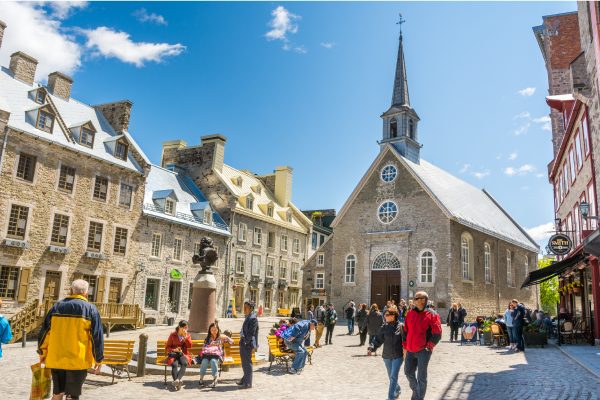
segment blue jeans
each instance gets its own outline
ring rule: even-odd
[[[376,335],[370,335],[369,333],[368,342],[369,346],[371,344],[373,340]]]
[[[512,326],[507,326],[507,330],[509,338],[509,343],[512,345],[517,343],[516,336],[515,328]]]
[[[513,327],[516,338],[517,349],[524,351],[525,349],[523,334],[522,335],[523,330],[523,326],[515,326],[517,327]]]
[[[216,358],[206,359],[208,358],[203,358],[201,363],[200,376],[204,377],[209,364],[210,364],[212,372],[212,376],[216,377],[218,373],[218,359]]]
[[[292,364],[292,368],[296,370],[304,368],[307,356],[307,351],[305,347],[300,343],[295,342],[291,342],[285,339],[286,346],[293,351],[296,355]]]
[[[396,359],[383,359],[386,366],[390,382],[388,394],[388,400],[395,400],[397,396],[401,393],[401,389],[398,380],[399,371],[403,361],[401,357]]]
[[[351,318],[347,320],[349,334],[353,334],[354,330],[354,318]]]
[[[409,385],[412,391],[412,397],[416,400],[422,400],[424,399],[427,387],[427,368],[431,356],[431,352],[424,349],[415,353],[407,351],[405,359],[405,374],[409,382]]]

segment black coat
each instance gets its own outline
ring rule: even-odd
[[[458,311],[458,320],[456,324],[460,326],[462,326],[463,322],[464,322],[464,318],[466,315],[466,311],[464,308],[460,308],[456,311]],[[455,309],[451,308],[448,315],[447,322],[450,324],[454,324],[452,314],[454,310]]]
[[[367,329],[368,335],[376,335],[380,328],[384,323],[383,317],[381,313],[373,311],[368,314],[362,326],[361,330]]]
[[[380,328],[369,347],[369,351],[375,351],[382,345],[384,345],[382,356],[385,359],[403,359],[403,340],[404,328],[403,324],[397,321],[393,321],[387,323]]]

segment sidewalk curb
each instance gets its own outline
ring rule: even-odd
[[[581,366],[598,379],[600,380],[600,375],[593,371],[584,364],[566,352],[560,347],[558,346],[554,343],[550,341],[547,342],[559,350],[566,356],[570,358]]]

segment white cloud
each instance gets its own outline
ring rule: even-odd
[[[508,168],[503,169],[503,171],[506,175],[511,176],[512,176],[518,173],[520,175],[526,175],[530,172],[532,172],[536,170],[535,166],[531,164],[526,164],[519,168],[508,167]]]
[[[500,159],[502,154],[501,152],[497,157],[496,159]]]
[[[168,23],[164,18],[162,15],[158,15],[154,13],[148,14],[146,8],[142,8],[140,9],[131,14],[136,17],[138,21],[142,22],[146,22],[149,21],[157,24],[158,25],[168,25]]]
[[[522,126],[514,132],[517,136],[518,135],[528,132],[527,131],[530,126],[530,123],[526,123],[528,124]]]
[[[334,43],[321,43],[321,46],[323,46],[328,49],[330,49],[336,44]]]
[[[551,130],[551,123],[549,122],[547,123],[546,123],[542,126],[542,130],[552,131]]]
[[[544,116],[540,118],[534,118],[533,121],[537,123],[543,123],[542,127],[542,131],[543,130],[551,131],[551,120],[549,116]]]
[[[511,153],[509,157],[509,160],[513,160],[517,158],[517,156],[518,156],[516,152],[512,153]]]
[[[282,6],[279,6],[271,12],[273,18],[268,25],[273,28],[273,29],[265,34],[265,35],[269,41],[279,39],[288,42],[287,33],[295,34],[298,30],[298,25],[293,23],[294,20],[301,19],[301,17],[291,13]]]
[[[533,95],[536,89],[537,88],[531,88],[529,87],[525,89],[517,92],[518,93],[524,96],[528,97]]]
[[[87,1],[54,1],[46,3],[53,11],[51,15],[58,19],[63,19],[67,18],[77,9],[81,9],[87,7],[88,3]]]
[[[472,175],[479,179],[481,179],[488,175],[490,175],[490,171],[488,170],[483,171],[485,172],[476,172],[472,173]]]
[[[528,186],[525,186],[520,189],[521,191],[528,190]]]
[[[531,115],[527,112],[522,112],[521,114],[517,115],[514,117],[513,116],[513,120],[517,119],[518,118],[529,118],[530,116]]]
[[[84,7],[85,3],[77,2],[51,3],[52,13],[45,12],[41,3],[27,2],[0,2],[0,14],[1,18],[7,25],[3,40],[0,64],[8,67],[10,60],[10,55],[17,51],[21,51],[37,59],[39,63],[36,70],[35,79],[39,81],[45,81],[48,74],[57,71],[72,76],[81,65],[82,48],[75,42],[75,37],[64,33],[60,19],[66,17],[72,10]]]
[[[469,164],[464,164],[463,168],[459,171],[459,173],[463,173],[467,171],[470,166]]]
[[[539,241],[548,238],[555,233],[555,226],[553,222],[549,222],[530,229],[526,229],[527,232],[534,240]]]
[[[150,61],[161,62],[166,57],[178,55],[187,48],[181,44],[153,43],[140,42],[136,43],[131,40],[128,33],[120,31],[118,32],[106,27],[100,27],[93,30],[81,30],[79,31],[87,37],[86,47],[92,50],[94,55],[101,55],[107,58],[114,57],[123,62],[134,64],[138,67],[142,67],[146,61]]]
[[[282,48],[287,51],[292,50],[301,53],[305,54],[307,51],[304,46],[305,45],[297,46],[294,44],[290,44],[286,43]]]
[[[536,177],[539,178],[546,176],[545,175],[541,173],[540,174],[536,174]]]

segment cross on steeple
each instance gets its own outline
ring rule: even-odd
[[[399,18],[400,16],[399,22],[395,23],[398,24],[400,27],[400,40],[402,40],[402,24],[406,22],[402,17],[402,15],[403,14],[399,13]]]

